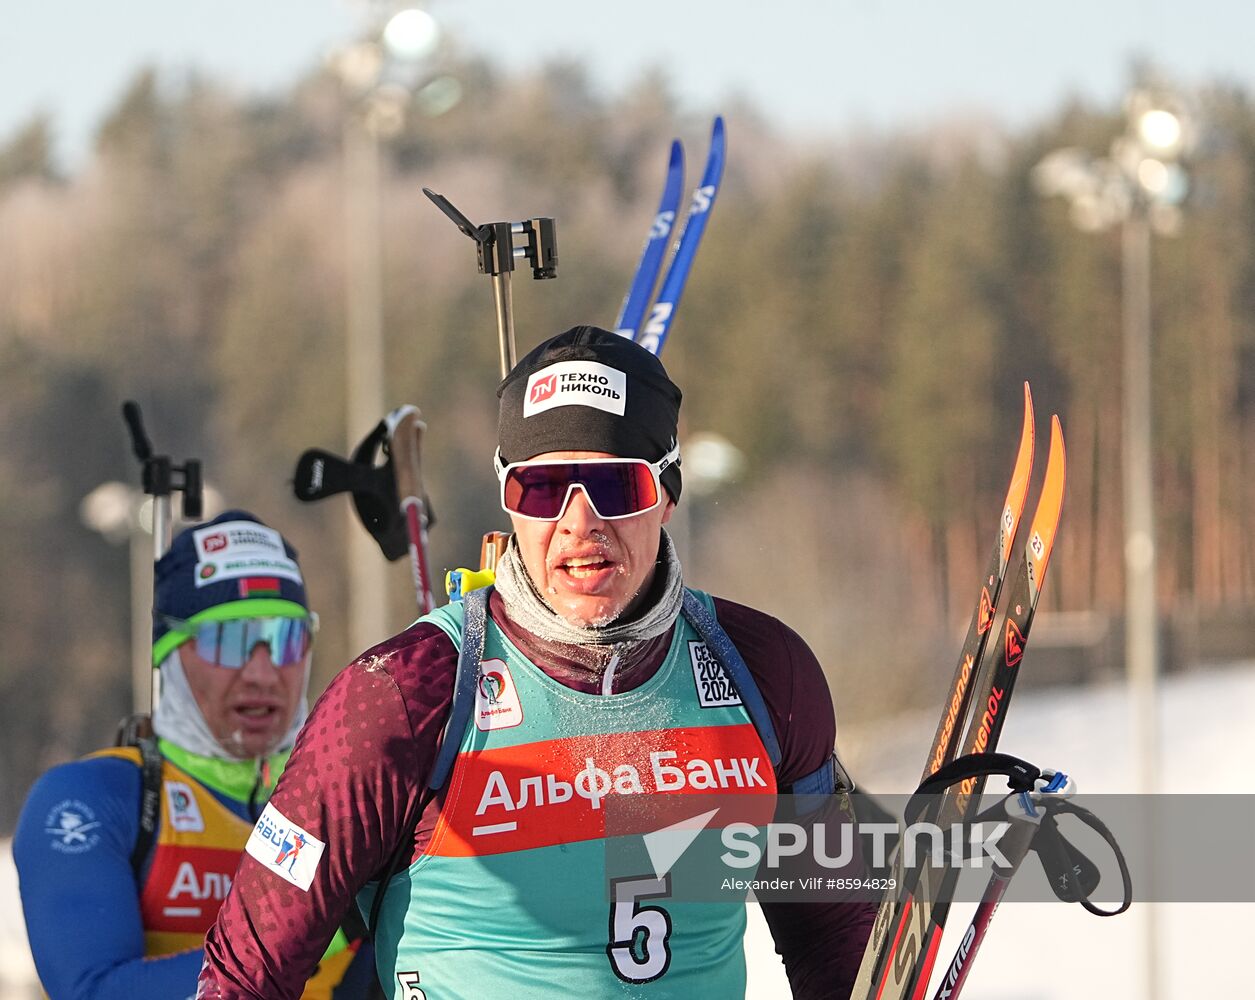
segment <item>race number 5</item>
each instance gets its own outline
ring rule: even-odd
[[[661,977],[669,967],[671,955],[668,943],[672,928],[669,914],[661,906],[640,906],[640,900],[666,898],[671,892],[669,873],[661,877],[636,877],[612,880],[608,954],[612,969],[618,978],[629,983],[646,983]]]
[[[400,1000],[427,1000],[424,990],[419,987],[420,977],[417,971],[397,973],[397,979],[403,991]]]

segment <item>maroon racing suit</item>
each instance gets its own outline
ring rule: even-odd
[[[243,856],[230,893],[208,935],[198,997],[213,1000],[295,1000],[360,889],[382,874],[407,829],[406,812],[426,787],[450,708],[458,651],[445,632],[431,623],[421,622],[367,651],[336,677],[314,707],[270,802],[282,816],[327,845],[307,891],[281,880],[247,853]],[[741,605],[715,598],[716,615],[756,680],[773,722],[782,754],[775,776],[780,790],[818,769],[834,750],[835,723],[831,697],[821,668],[805,641],[777,619]],[[826,1000],[849,997],[876,912],[875,903],[762,903],[763,911],[796,998]],[[490,616],[519,650],[550,677],[571,688],[596,694],[603,680],[579,662],[577,649],[544,642],[518,628],[506,615],[501,597],[494,592],[489,605]],[[633,690],[654,675],[667,654],[672,633],[638,643],[613,679],[612,694]],[[419,821],[405,864],[422,855],[434,828],[443,796],[437,795]]]

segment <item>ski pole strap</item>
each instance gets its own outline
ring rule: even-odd
[[[996,775],[1007,776],[1010,789],[1017,792],[1033,790],[1036,781],[1042,774],[1041,770],[1029,762],[1005,753],[989,752],[969,754],[958,757],[940,768],[921,783],[904,810],[904,818],[908,826],[915,822],[930,804],[933,795],[963,781]]]
[[[1038,855],[1053,892],[1062,902],[1078,902],[1087,898],[1096,889],[1101,877],[1096,865],[1073,845],[1066,840],[1059,828],[1054,816],[1048,813],[1042,820],[1030,846]]]
[[[1045,872],[1057,897],[1066,902],[1078,902],[1090,913],[1106,917],[1118,915],[1128,909],[1132,901],[1132,884],[1127,862],[1110,829],[1091,811],[1070,801],[1046,799],[1047,814],[1033,842],[1032,849],[1037,852]],[[1058,827],[1054,816],[1059,813],[1072,814],[1102,837],[1114,854],[1122,880],[1122,902],[1114,910],[1105,910],[1092,903],[1089,898],[1097,888],[1101,876],[1096,866],[1066,839]]]
[[[743,659],[713,613],[690,591],[686,589],[683,597],[682,612],[732,681],[763,743],[773,769],[778,768],[782,755],[772,721],[760,691]]]
[[[1039,818],[1029,818],[1032,814],[1013,815],[1013,823],[1033,823],[1036,828],[1027,849],[1036,853],[1051,889],[1061,902],[1077,902],[1098,917],[1112,917],[1129,909],[1133,899],[1133,884],[1126,860],[1111,830],[1087,808],[1050,793],[1053,789],[1048,785],[1038,793],[1014,791],[1013,795],[1032,795],[1034,810]],[[1102,880],[1102,872],[1082,851],[1063,834],[1056,817],[1061,813],[1070,813],[1105,840],[1116,858],[1122,885],[1121,905],[1113,910],[1104,910],[1089,900]],[[971,819],[971,824],[1007,822],[1007,799],[1003,798]]]
[[[292,480],[295,497],[304,502],[313,502],[344,492],[349,492],[359,520],[377,543],[387,560],[395,561],[409,552],[408,526],[405,513],[401,510],[394,459],[390,451],[388,422],[385,418],[356,447],[348,461],[322,449],[309,449],[300,456]],[[425,493],[421,498],[426,516],[426,530],[433,528],[437,518]]]
[[[434,790],[441,788],[451,772],[475,703],[475,691],[485,639],[488,600],[493,588],[489,586],[465,594],[462,601],[464,610],[462,636],[456,670],[455,684],[449,718],[444,730],[440,749],[428,780],[428,788]]]

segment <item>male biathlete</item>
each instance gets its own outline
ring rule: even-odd
[[[13,847],[29,939],[39,977],[50,1000],[187,1000],[195,991],[204,937],[229,889],[241,852],[285,764],[307,710],[306,699],[314,625],[295,551],[278,533],[247,512],[235,510],[180,533],[155,567],[153,662],[161,668],[161,696],[152,721],[153,736],[52,768],[32,787],[18,823]],[[374,977],[368,954],[346,975],[358,949],[333,929],[320,953],[290,995],[322,1000],[366,997]]]
[[[835,724],[830,694],[816,658],[798,635],[765,613],[685,588],[673,545],[664,530],[682,490],[676,433],[681,395],[654,354],[597,327],[579,327],[539,345],[516,366],[500,386],[498,476],[514,534],[492,587],[439,610],[361,656],[337,677],[315,707],[243,858],[232,891],[208,936],[199,996],[211,1000],[294,998],[355,897],[365,915],[374,915],[378,971],[388,995],[401,1000],[743,996],[745,902],[696,902],[673,895],[670,873],[620,879],[607,873],[606,842],[614,800],[684,790],[763,797],[777,791],[833,792]],[[847,998],[876,912],[871,903],[763,904],[796,998]],[[304,837],[295,873],[283,866],[276,842]]]

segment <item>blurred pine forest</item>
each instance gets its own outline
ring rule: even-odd
[[[938,701],[996,521],[1018,434],[1022,381],[1033,382],[1042,462],[1049,413],[1060,413],[1069,445],[1068,497],[1042,610],[1122,612],[1120,471],[1120,234],[1084,235],[1030,186],[1029,171],[1051,148],[1077,144],[1101,155],[1122,122],[1121,108],[1070,103],[1046,120],[1006,126],[960,118],[911,132],[835,136],[824,144],[774,132],[765,109],[725,106],[731,149],[724,185],[664,359],[685,392],[684,432],[718,431],[747,456],[739,480],[690,505],[682,544],[691,583],[773,611],[805,635],[825,663],[843,721]],[[318,73],[280,97],[244,99],[209,79],[141,73],[100,124],[91,154],[70,173],[52,158],[54,122],[40,117],[0,141],[0,744],[0,834],[10,830],[28,783],[46,765],[104,744],[129,705],[127,552],[81,524],[79,502],[104,480],[139,481],[118,411],[123,398],[140,400],[158,451],[203,458],[207,477],[231,504],[253,509],[296,543],[323,623],[314,690],[354,654],[345,638],[345,501],[298,505],[288,484],[298,453],[314,445],[341,452],[370,428],[345,428],[343,104],[335,79]],[[439,517],[432,552],[438,570],[475,561],[481,531],[504,526],[491,470],[497,365],[490,283],[475,272],[473,247],[420,194],[423,184],[446,194],[476,222],[548,214],[558,219],[559,280],[514,282],[520,352],[578,322],[612,323],[653,211],[670,138],[685,138],[693,177],[704,155],[709,116],[681,118],[664,79],[648,78],[614,101],[599,95],[578,65],[552,65],[527,78],[503,78],[482,62],[459,66],[465,99],[442,118],[415,117],[384,148],[384,281],[388,407],[414,401],[425,411],[427,484]],[[1207,135],[1192,164],[1195,188],[1179,236],[1155,241],[1155,442],[1163,608],[1248,608],[1255,603],[1255,198],[1255,111],[1246,92],[1220,86],[1192,95]],[[390,568],[392,626],[411,620],[413,593],[403,562]]]

